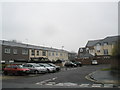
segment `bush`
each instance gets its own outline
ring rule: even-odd
[[[112,51],[112,57],[111,66],[112,70],[115,70],[120,71],[120,40],[118,40],[118,41],[114,47]]]

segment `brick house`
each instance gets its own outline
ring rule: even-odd
[[[21,43],[13,41],[10,41],[0,40],[1,49],[0,52],[1,50],[0,56],[1,54],[1,58],[0,60],[3,61],[12,61],[10,60],[19,61],[29,61],[33,59],[37,59],[38,60],[42,58],[42,59],[44,58],[52,61],[53,60],[55,61],[59,59],[62,60],[68,60],[68,51],[60,49],[45,47],[33,45]]]

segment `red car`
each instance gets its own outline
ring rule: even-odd
[[[26,68],[22,68],[24,67],[21,65],[7,65],[4,69],[4,74],[7,75],[25,75],[30,73],[30,69]]]

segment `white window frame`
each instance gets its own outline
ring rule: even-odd
[[[108,42],[104,42],[104,46],[108,45]]]
[[[17,49],[13,49],[13,54],[18,54],[18,50]]]
[[[11,53],[11,49],[9,48],[5,48],[4,51],[4,53],[9,54]]]
[[[41,55],[40,54],[39,50],[36,51],[37,56]]]
[[[54,52],[52,52],[52,56],[55,56]]]
[[[42,51],[42,56],[46,56],[46,51]]]
[[[56,56],[58,56],[58,52],[56,52]]]
[[[22,49],[22,55],[28,55],[28,49]]]

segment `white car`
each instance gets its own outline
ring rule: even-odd
[[[60,71],[61,70],[60,66],[58,66],[52,63],[48,63],[49,65],[55,67],[56,69],[56,71]]]
[[[91,64],[93,65],[97,65],[98,64],[97,60],[92,60]]]
[[[27,68],[31,70],[31,73],[36,73],[34,74],[43,73],[47,73],[47,68],[43,67],[45,66],[40,66],[39,64],[33,63],[25,63],[27,64],[23,64],[23,67]]]
[[[48,65],[50,64],[44,63],[39,63],[40,66],[43,66],[48,69],[46,70],[49,72],[55,72],[56,70],[56,68],[52,66]]]

